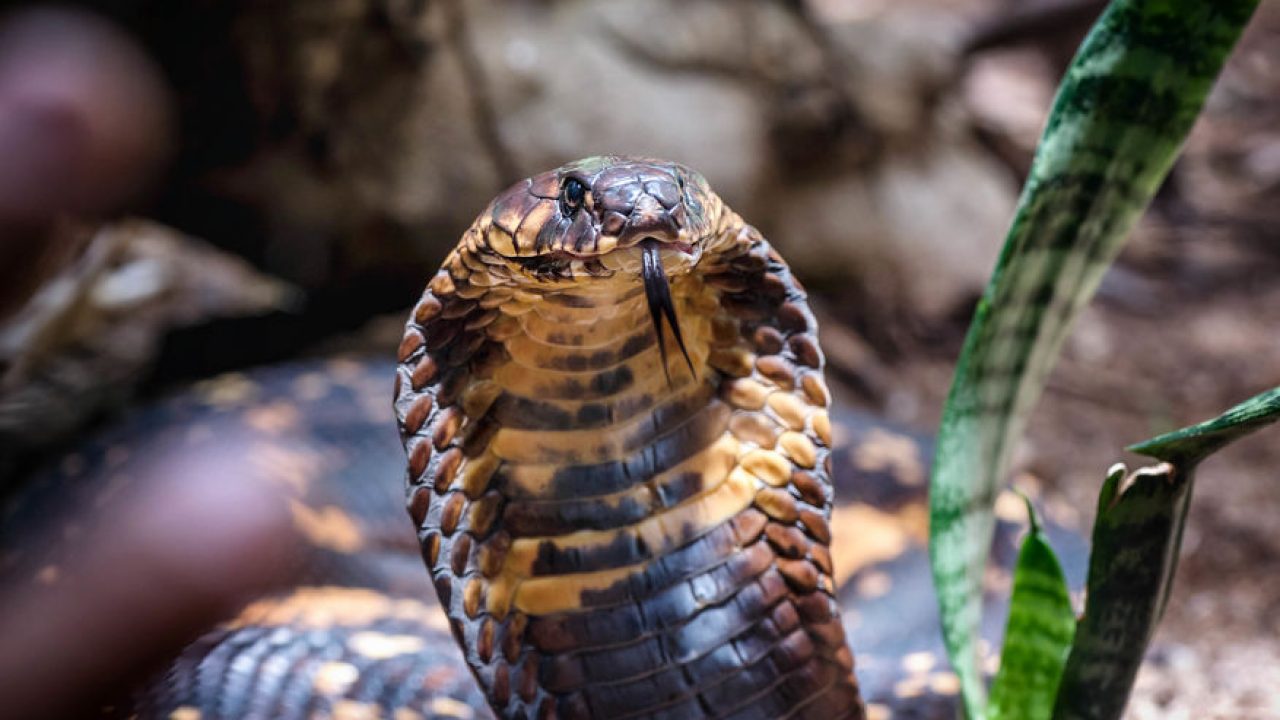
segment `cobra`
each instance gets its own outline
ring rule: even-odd
[[[402,342],[395,406],[408,459],[408,508],[453,634],[494,710],[502,717],[864,718],[832,579],[829,397],[814,322],[801,285],[759,232],[726,206],[699,174],[674,162],[596,156],[523,180],[499,195],[466,232],[413,310]]]

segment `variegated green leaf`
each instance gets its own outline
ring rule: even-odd
[[[1065,577],[1057,557],[1040,528],[1034,509],[1028,499],[1027,506],[1031,528],[1023,542],[1015,568],[1009,616],[1005,632],[1000,666],[992,688],[989,717],[1001,720],[1050,720],[1058,686],[1071,644],[1076,622]]]
[[[931,486],[931,558],[948,652],[960,678],[966,711],[973,718],[983,717],[985,701],[975,644],[981,612],[981,581],[994,529],[992,504],[1014,442],[1021,434],[1028,410],[1038,396],[1072,320],[1091,296],[1101,276],[1170,167],[1230,49],[1255,8],[1258,0],[1117,0],[1111,4],[1085,40],[1060,87],[1002,253],[970,327],[943,416]]]

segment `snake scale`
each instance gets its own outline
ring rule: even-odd
[[[928,442],[830,404],[814,320],[801,286],[761,234],[725,206],[697,173],[674,163],[604,156],[581,161],[515,184],[484,210],[429,284],[409,320],[394,371],[402,456],[385,412],[389,362],[364,359],[305,363],[219,378],[143,411],[52,466],[9,503],[0,532],[3,578],[49,581],[69,532],[43,520],[94,501],[69,501],[128,481],[142,446],[208,447],[271,473],[288,489],[298,529],[309,539],[292,592],[263,598],[195,643],[108,715],[173,718],[644,718],[926,718],[954,716],[958,683],[942,665],[939,629],[926,568],[924,482]],[[996,555],[1005,569],[1012,562],[1016,524],[1001,523]],[[1083,549],[1064,532],[1058,537],[1068,566]],[[417,542],[402,518],[406,504]]]

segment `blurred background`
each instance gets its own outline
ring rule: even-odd
[[[703,172],[728,203],[775,242],[813,293],[838,399],[932,433],[968,320],[1000,245],[1059,76],[1103,2],[1079,0],[470,0],[275,0],[102,0],[12,7],[0,22],[0,486],[12,493],[31,469],[131,405],[213,373],[342,350],[393,353],[404,314],[446,252],[491,196],[520,177],[597,153],[645,154],[681,161]],[[1213,414],[1280,381],[1280,1],[1265,1],[1227,68],[1173,173],[1071,337],[1019,457],[1020,484],[1044,488],[1047,512],[1061,523],[1088,529],[1103,471],[1127,444]],[[1133,717],[1280,717],[1280,492],[1280,442],[1273,430],[1207,463],[1191,514],[1177,588],[1131,709]]]

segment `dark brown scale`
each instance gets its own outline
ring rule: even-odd
[[[787,287],[785,283],[777,274],[771,273],[766,273],[762,278],[755,288],[764,298],[771,302],[776,303],[780,302],[787,297]]]
[[[732,260],[730,264],[735,271],[746,276],[760,276],[764,271],[767,266],[767,258],[751,253],[749,253]]]
[[[826,545],[820,541],[819,543],[809,543],[809,554],[810,558],[819,569],[826,575],[832,575],[834,571],[830,551]]]
[[[781,333],[776,329],[769,326],[765,325],[757,328],[752,336],[754,345],[756,349],[760,354],[768,356],[775,355],[781,352],[784,344],[784,339]]]
[[[804,557],[811,544],[802,532],[796,528],[777,523],[770,523],[766,529],[766,535],[770,543],[782,557],[793,559]]]
[[[408,509],[410,516],[413,521],[415,529],[421,527],[425,519],[430,506],[431,496],[431,491],[426,488],[420,487],[413,490],[408,503]]]
[[[793,599],[795,606],[800,615],[806,623],[821,623],[830,619],[835,611],[830,597],[822,593],[810,593]]]
[[[441,537],[439,533],[435,532],[430,532],[425,534],[422,544],[424,558],[429,568],[434,568],[438,562],[441,543]],[[421,527],[421,520],[417,523]]]
[[[442,493],[450,484],[462,460],[462,451],[458,448],[450,448],[439,456],[434,475],[433,486],[437,492]],[[426,444],[424,439],[423,444]]]
[[[429,354],[425,354],[413,369],[411,377],[412,388],[416,391],[421,391],[435,378],[438,370],[438,366],[434,358]]]
[[[445,574],[435,575],[434,584],[440,602],[443,607],[450,607],[452,599],[453,583],[453,579]],[[460,627],[457,621],[451,618],[450,621],[451,628],[456,638],[461,638]],[[437,560],[432,560],[432,569],[436,567]]]
[[[472,537],[470,533],[462,533],[452,541],[450,553],[451,559],[450,561],[453,572],[457,575],[462,575],[465,571],[472,547]]]
[[[540,536],[553,535],[567,526],[589,529],[609,529],[630,525],[652,514],[656,502],[644,502],[640,499],[626,498],[615,506],[603,505],[593,498],[580,501],[568,500],[557,502],[512,502],[505,507],[502,524],[512,532],[524,536]],[[689,497],[694,493],[693,477],[690,482],[683,483],[685,490],[677,494],[679,498]],[[650,495],[649,500],[657,500]]]
[[[810,368],[820,368],[822,359],[821,353],[815,341],[808,335],[795,335],[788,339],[788,344],[797,361]]]
[[[538,686],[538,661],[531,652],[526,657],[520,668],[520,677],[518,691],[519,697],[527,703],[531,703],[537,698]]]
[[[781,388],[789,391],[795,387],[795,370],[785,359],[778,355],[769,355],[758,358],[756,362],[757,369],[766,377],[771,380]]]
[[[503,639],[503,654],[508,663],[514,664],[519,657],[525,640],[525,633],[528,622],[528,616],[521,614],[516,614],[507,622]]]
[[[791,476],[791,485],[799,490],[803,499],[811,505],[822,508],[826,501],[826,491],[818,479],[810,472],[796,469]]]
[[[432,436],[432,444],[436,450],[442,451],[449,446],[462,424],[464,417],[460,408],[454,407],[449,407],[442,410],[435,420]]]
[[[647,593],[644,611],[620,594],[615,604],[587,613],[571,613],[534,618],[530,625],[531,640],[544,653],[562,653],[572,648],[586,645],[609,646],[635,645],[645,633],[679,627],[708,604],[726,601],[742,585],[766,570],[772,561],[772,554],[764,544],[757,542],[723,560],[723,554],[739,547],[732,537],[733,531],[719,529],[685,549],[676,551],[679,557],[657,561],[654,565],[666,565],[662,570],[655,569],[648,580],[664,581],[663,573],[688,582],[665,582],[661,591]],[[683,562],[706,566],[699,572],[682,572],[677,566]],[[582,663],[574,656],[564,656],[556,662],[574,664]]]
[[[510,698],[510,671],[509,666],[500,660],[495,666],[493,674],[493,680],[490,689],[492,701],[497,708],[503,708],[508,705]]]
[[[797,333],[809,331],[809,321],[805,310],[797,302],[789,302],[782,305],[777,312],[777,322],[780,329],[788,333]]]
[[[430,414],[434,407],[434,398],[429,394],[423,394],[414,401],[405,417],[403,430],[407,436],[416,434]]]
[[[419,326],[424,325],[436,317],[441,311],[443,306],[439,299],[432,294],[428,292],[422,298],[414,310],[413,319]]]
[[[420,332],[413,330],[409,330],[403,337],[397,352],[397,357],[400,362],[405,362],[411,359],[416,351],[423,345],[423,337]]]
[[[810,535],[820,542],[826,544],[831,542],[831,534],[829,524],[822,514],[809,510],[801,509],[798,514],[800,520]]]
[[[481,661],[487,664],[492,660],[495,644],[496,622],[490,617],[486,617],[482,622],[480,630],[477,638],[476,647],[477,654]],[[460,571],[455,569],[455,573]]]
[[[409,452],[408,462],[408,466],[411,482],[418,483],[422,481],[422,474],[426,469],[431,457],[431,443],[424,439],[418,441]]]
[[[811,563],[806,560],[795,560],[779,559],[778,564],[778,569],[796,591],[806,593],[814,591],[817,587],[819,579],[818,569]]]
[[[442,509],[440,520],[440,530],[447,537],[452,536],[457,529],[466,503],[466,497],[461,493],[452,493],[447,496]]]
[[[547,687],[558,692],[579,689],[600,717],[615,717],[635,708],[636,695],[628,700],[625,696],[628,687],[634,692],[650,686],[652,677],[647,668],[662,667],[668,661],[682,665],[693,662],[729,642],[745,627],[759,621],[787,592],[784,583],[755,581],[742,585],[727,603],[704,609],[686,623],[673,627],[668,633],[643,640],[625,648],[612,648],[588,652],[556,665],[556,669],[544,673],[543,680]],[[664,690],[676,693],[688,690],[682,672],[669,672],[664,675],[672,685]]]

